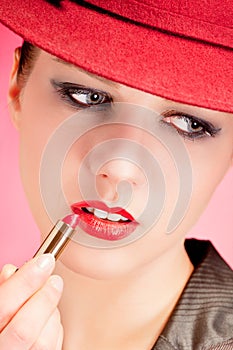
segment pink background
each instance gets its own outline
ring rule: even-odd
[[[26,260],[32,256],[39,244],[39,232],[30,213],[22,188],[18,168],[18,136],[9,119],[7,101],[7,90],[9,73],[11,68],[14,48],[21,43],[21,39],[5,28],[0,24],[0,115],[0,159],[1,163],[0,178],[0,192],[1,196],[0,207],[0,269],[3,264],[11,262],[19,266]],[[189,234],[189,236],[207,239],[211,240],[228,263],[233,267],[233,185],[233,169],[231,169],[223,181],[217,189],[208,207],[198,222]]]

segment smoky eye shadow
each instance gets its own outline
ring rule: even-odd
[[[190,114],[174,110],[169,110],[162,113],[163,120],[160,120],[166,123],[165,118],[179,117],[191,122],[195,122],[199,124],[202,129],[201,131],[195,132],[195,130],[192,132],[188,132],[181,129],[180,129],[174,125],[173,126],[177,131],[178,133],[182,135],[186,138],[189,138],[193,140],[195,139],[202,138],[206,136],[210,136],[212,137],[216,136],[217,133],[221,131],[221,128],[216,128],[212,123]]]

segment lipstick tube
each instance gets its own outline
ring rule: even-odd
[[[62,220],[59,220],[52,229],[39,248],[33,257],[36,257],[42,254],[48,253],[52,254],[56,260],[60,255],[70,240],[70,239],[75,231],[75,229],[78,223],[78,216],[76,214],[68,216]]]

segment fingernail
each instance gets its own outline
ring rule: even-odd
[[[46,270],[53,267],[55,259],[54,258],[51,254],[44,254],[40,256],[39,256],[36,261],[36,264],[40,269],[45,270]]]
[[[52,286],[60,292],[62,292],[63,288],[63,281],[61,277],[57,275],[54,275],[50,277],[50,281],[49,281]]]

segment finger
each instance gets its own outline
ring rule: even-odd
[[[62,326],[60,326],[60,330],[59,335],[57,340],[57,344],[55,350],[62,350],[63,346],[64,331]]]
[[[63,284],[62,280],[60,276],[51,276],[42,289],[41,289],[30,298],[5,328],[0,335],[0,349],[3,350],[15,349],[20,350],[28,350],[36,342],[49,319],[57,306],[61,295]]]
[[[60,319],[60,314],[57,308],[50,317],[47,323],[43,329],[38,339],[33,345],[30,349],[31,350],[47,349],[51,349],[56,350],[57,348],[58,340],[64,341],[63,340],[63,330]],[[62,342],[60,342],[61,346],[57,349],[61,350],[62,348]]]
[[[4,265],[0,274],[0,285],[11,276],[14,274],[17,269],[16,266],[15,266],[11,264],[8,264]]]
[[[21,267],[18,271],[9,278],[0,286],[0,333],[10,320],[16,313],[23,304],[43,285],[48,278],[52,271],[54,267],[55,263],[54,257],[50,254],[46,254],[32,260],[26,264]]]

